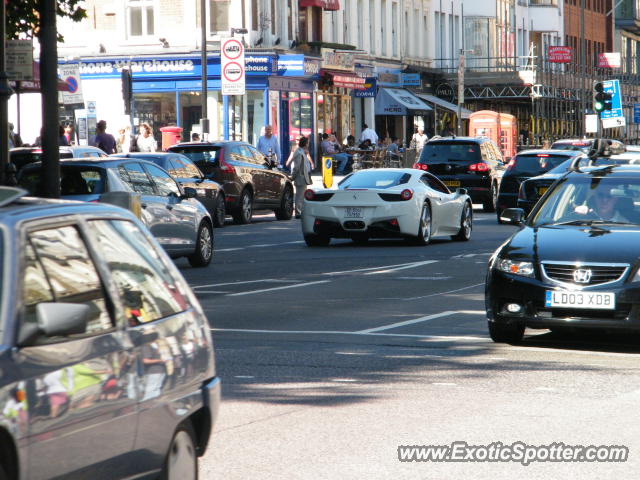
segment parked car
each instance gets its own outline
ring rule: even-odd
[[[122,158],[107,158],[102,160],[90,161],[76,159],[60,161],[62,198],[82,201],[114,203],[129,208],[136,213],[170,255],[174,257],[186,256],[192,266],[207,266],[212,259],[214,241],[211,217],[203,205],[196,199],[195,189],[180,186],[164,169],[152,163],[142,160]],[[19,173],[18,184],[34,195],[41,195],[41,163],[28,165]]]
[[[420,245],[427,245],[433,236],[450,236],[456,240],[468,241],[472,231],[472,201],[463,188],[452,193],[439,179],[432,174],[415,169],[362,169],[349,175],[338,184],[337,189],[317,190],[309,189],[305,192],[302,216],[302,229],[305,241],[310,246],[327,246],[332,238],[349,238],[358,243],[364,243],[370,238],[405,238]]]
[[[579,155],[584,155],[581,151],[571,150],[564,151],[558,150],[529,150],[520,152],[511,159],[501,180],[496,211],[497,215],[498,223],[501,223],[500,217],[503,210],[507,208],[512,208],[517,206],[519,188],[521,183],[528,178],[538,176],[548,171],[566,161]]]
[[[208,320],[183,277],[140,221],[124,209],[101,203],[69,202],[22,197],[24,191],[0,186],[0,264],[0,304],[3,312],[0,320],[0,478],[4,480],[61,478],[86,479],[145,478],[197,478],[198,456],[204,455],[220,405],[220,380],[216,375],[214,353]]]
[[[492,255],[490,260],[486,284],[486,305],[489,332],[493,341],[516,343],[522,340],[525,328],[548,328],[562,331],[581,328],[640,331],[640,272],[638,266],[637,246],[640,242],[640,165],[604,165],[604,166],[572,168],[556,181],[536,205],[525,222],[522,209],[506,209],[502,217],[522,227]]]
[[[187,156],[177,153],[165,153],[161,152],[153,153],[137,153],[111,155],[112,157],[125,158],[137,158],[155,163],[164,169],[180,184],[184,187],[191,187],[195,189],[197,193],[197,198],[208,210],[213,220],[215,227],[223,227],[225,222],[226,213],[224,192],[221,186],[216,182],[206,178],[196,165]]]
[[[524,180],[521,184],[519,188],[517,203],[517,207],[523,209],[527,216],[535,204],[556,180],[564,175],[568,171],[573,159],[568,159],[556,167],[541,175]],[[620,164],[640,164],[640,152],[630,151],[621,154],[613,155],[609,157],[602,157],[591,160],[586,157],[582,157],[578,165],[581,168],[589,165],[596,166]]]
[[[18,171],[27,164],[42,161],[42,147],[19,147],[10,150],[10,162],[13,163]],[[105,158],[109,156],[102,150],[96,147],[90,146],[59,146],[60,159],[74,158],[95,159]]]
[[[293,214],[293,186],[289,176],[278,170],[276,165],[249,144],[236,141],[214,142],[181,143],[168,148],[170,152],[180,153],[190,158],[200,169],[206,177],[219,183],[224,189],[227,212],[231,213],[236,223],[246,224],[251,222],[254,209],[269,209],[274,211],[278,220],[290,220]]]
[[[563,139],[555,141],[551,146],[551,149],[556,150],[574,150],[583,152],[587,153],[593,144],[593,139],[583,138],[585,139]]]
[[[431,140],[427,142],[422,150],[419,160],[412,167],[435,174],[450,189],[465,188],[470,196],[474,203],[482,203],[486,212],[495,212],[501,179],[506,167],[503,162],[503,157],[498,147],[489,138],[455,137],[446,137]]]

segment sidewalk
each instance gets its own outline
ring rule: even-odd
[[[322,178],[322,174],[318,172],[312,172],[311,176],[313,183],[309,188],[318,189],[324,189]],[[336,188],[338,183],[345,177],[342,175],[333,175],[333,184],[331,188]]]

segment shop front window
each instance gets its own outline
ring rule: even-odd
[[[175,92],[164,92],[160,93],[143,93],[134,95],[134,108],[135,122],[136,126],[145,123],[149,124],[153,131],[154,138],[158,141],[161,137],[159,129],[165,126],[177,124],[176,109],[176,101]]]

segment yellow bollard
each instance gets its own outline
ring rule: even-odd
[[[323,186],[326,188],[331,188],[333,184],[333,166],[332,157],[328,156],[322,156],[322,172]]]

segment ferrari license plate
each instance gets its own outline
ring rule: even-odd
[[[548,290],[546,293],[546,298],[545,307],[589,309],[594,309],[611,310],[615,309],[615,293],[611,292],[592,292],[582,291],[556,290],[552,291]]]
[[[345,207],[344,217],[347,218],[363,218],[363,208],[361,207]]]
[[[445,181],[443,182],[446,186],[451,187],[460,187],[461,184],[460,181],[456,181],[454,180],[452,181]]]
[[[541,196],[545,194],[548,189],[548,187],[539,187],[538,190],[538,194]]]

